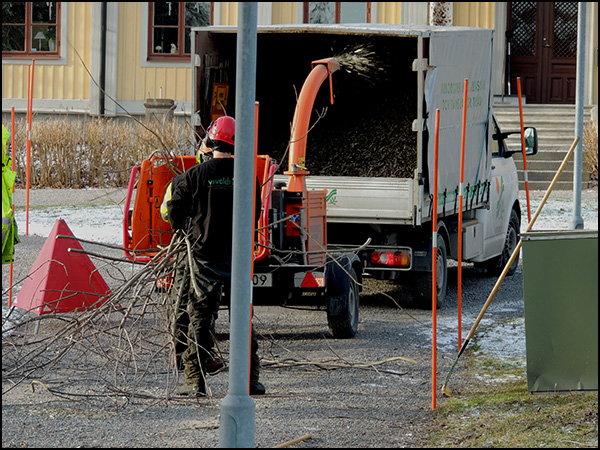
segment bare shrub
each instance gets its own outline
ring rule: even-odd
[[[584,126],[583,137],[583,160],[590,177],[590,181],[597,186],[598,180],[598,132],[592,123],[588,123]]]
[[[154,154],[171,155],[194,154],[189,128],[175,121],[142,123],[121,118],[93,118],[84,120],[60,116],[33,120],[32,127],[30,155],[30,187],[72,188],[95,187],[122,187],[127,185],[132,168]],[[15,148],[11,154],[15,158],[16,187],[25,187],[27,168],[27,146],[26,142],[27,124],[23,119],[15,124]],[[6,129],[11,130],[11,125],[5,122]]]

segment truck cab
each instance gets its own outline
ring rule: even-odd
[[[522,152],[521,148],[511,149],[506,142],[506,137],[519,132],[502,132],[496,117],[492,115],[490,124],[492,128],[492,156],[490,197],[488,207],[476,211],[477,222],[481,224],[482,236],[486,244],[481,247],[481,252],[473,256],[466,255],[464,260],[484,269],[495,275],[499,274],[516,246],[520,237],[520,227],[522,218],[519,197],[519,181],[513,155]],[[537,133],[535,128],[529,127],[524,129],[525,134],[526,156],[534,156],[537,152]],[[516,270],[518,262],[516,258],[507,274],[512,275]],[[472,234],[467,231],[464,236],[469,239]]]

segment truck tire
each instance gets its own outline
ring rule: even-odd
[[[476,267],[485,269],[491,276],[499,276],[502,272],[506,264],[517,245],[520,238],[520,222],[519,217],[514,208],[511,212],[502,253],[500,255],[482,263],[475,264]],[[512,276],[517,270],[519,258],[517,256],[507,273],[507,276]]]
[[[359,314],[359,290],[357,274],[351,263],[351,259],[345,255],[328,258],[326,275],[327,289],[325,295],[326,299],[327,317],[329,330],[332,337],[344,339],[353,337],[357,334]]]
[[[447,266],[447,251],[444,239],[438,233],[437,240],[437,295],[436,309],[440,309],[444,306],[446,294],[448,273]],[[413,300],[417,308],[424,309],[432,309],[432,272],[427,273],[417,273],[414,278],[411,287]]]

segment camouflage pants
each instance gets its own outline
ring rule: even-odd
[[[218,264],[210,263],[210,266],[206,263],[192,259],[191,268],[186,257],[176,265],[171,293],[174,304],[178,301],[178,307],[176,311],[176,352],[181,355],[184,367],[185,380],[187,384],[204,384],[203,369],[207,361],[211,360],[217,356],[215,350],[215,334],[214,327],[222,296],[229,299],[231,279],[231,265],[227,263]],[[260,360],[258,356],[258,344],[254,330],[252,330],[251,343],[250,384],[258,382],[260,366]],[[194,288],[191,278],[193,275],[198,292]]]

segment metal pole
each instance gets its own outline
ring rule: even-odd
[[[236,126],[234,180],[232,274],[230,320],[230,354],[229,391],[221,404],[219,444],[220,448],[250,448],[255,446],[255,404],[248,392],[249,385],[250,335],[250,313],[252,289],[251,278],[251,269],[253,245],[253,212],[255,191],[252,189],[254,172],[254,134],[256,59],[257,2],[238,2],[237,62],[236,87]]]
[[[576,104],[575,127],[575,138],[580,138],[574,154],[573,196],[573,206],[572,229],[583,229],[584,225],[581,213],[582,162],[583,149],[582,145],[583,137],[584,84],[584,67],[586,23],[586,2],[578,2],[577,42],[577,62],[576,85]]]
[[[99,110],[99,114],[104,117],[105,114],[106,85],[106,58],[107,50],[106,46],[107,36],[107,2],[101,2],[101,51],[100,72],[99,79],[100,89]]]

